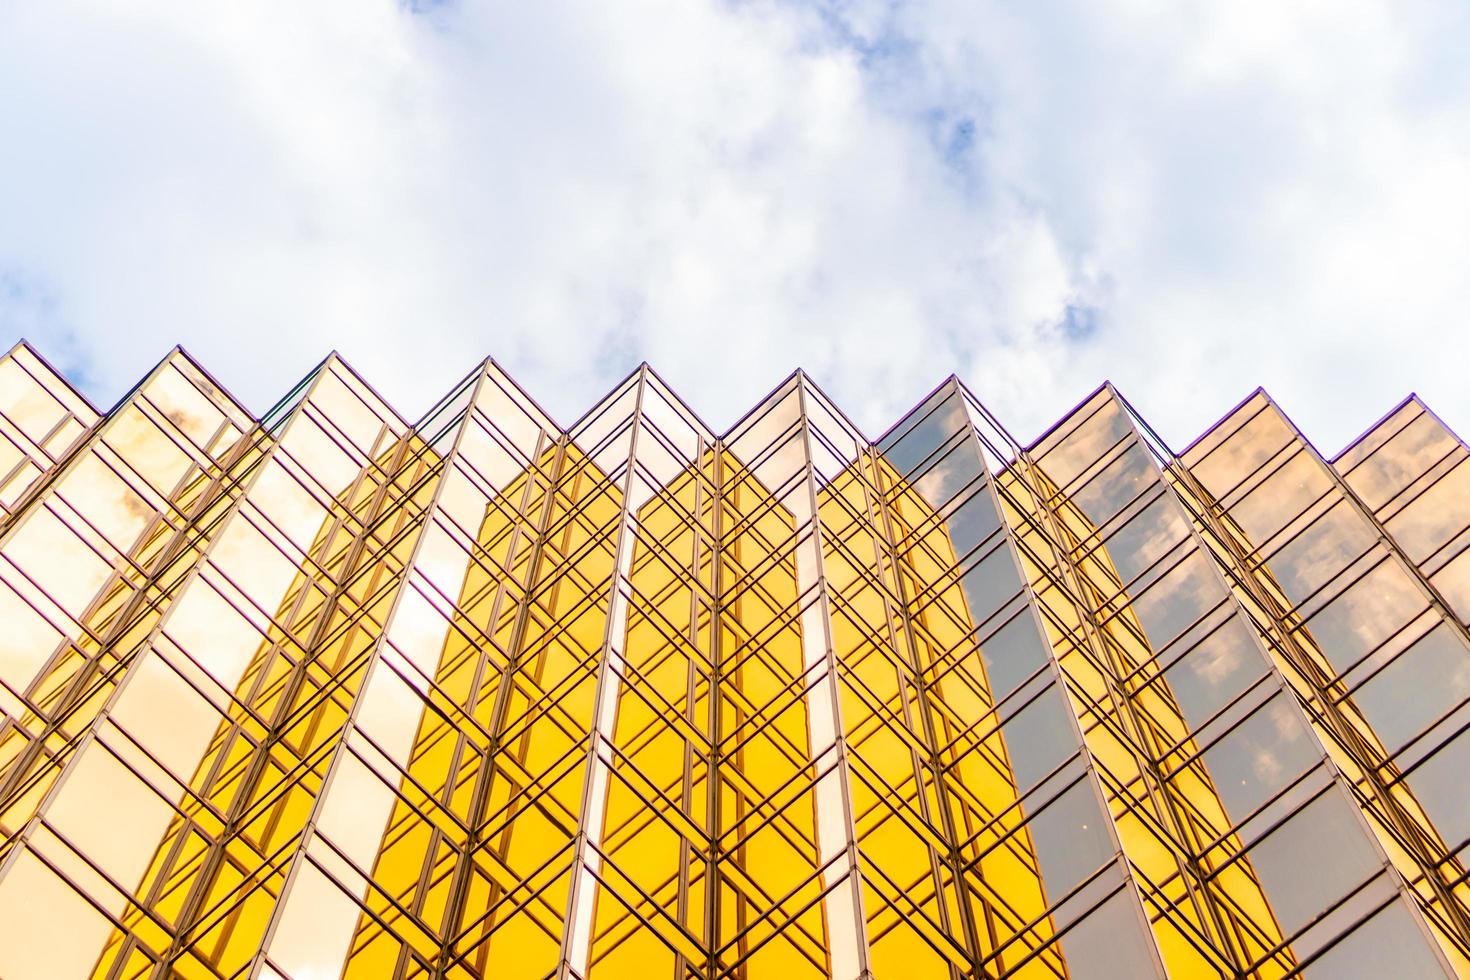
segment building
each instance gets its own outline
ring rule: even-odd
[[[491,361],[479,366],[415,426],[333,355],[259,420],[176,350],[111,411],[99,412],[23,344],[0,360],[0,970],[7,980],[84,977],[879,978],[1470,977],[1470,451],[1412,397],[1328,462],[1259,390],[1181,454],[1172,453],[1109,385],[1029,446],[1022,446],[953,378],[873,444],[799,371],[724,435],[715,435],[645,366],[565,432]]]

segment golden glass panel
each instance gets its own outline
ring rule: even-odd
[[[571,428],[558,427],[493,361],[480,365],[412,425],[334,355],[259,420],[177,350],[109,412],[97,412],[28,346],[0,359],[0,977],[400,977],[714,980],[1371,976],[1470,976],[1470,885],[1466,884],[1470,695],[1470,503],[1466,447],[1416,398],[1405,402],[1329,465],[1260,391],[1178,457],[1105,385],[1034,444],[1021,445],[953,378],[874,442],[799,371],[722,437],[709,430],[654,371],[641,366]]]

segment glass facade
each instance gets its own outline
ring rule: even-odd
[[[553,422],[493,361],[480,365],[414,424],[333,355],[259,419],[176,349],[110,411],[99,411],[23,343],[0,359],[0,978],[83,978],[863,978],[1470,977],[1470,450],[1416,398],[1402,404],[1334,460],[1324,459],[1262,391],[1177,454],[1106,384],[1032,445],[1022,445],[954,378],[874,443],[799,371],[723,435],[711,431],[652,370],[642,366],[570,429]]]

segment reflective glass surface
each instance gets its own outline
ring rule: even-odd
[[[570,427],[558,424],[493,361],[478,365],[416,423],[403,418],[335,354],[259,418],[178,349],[114,407],[100,412],[23,343],[0,362],[0,978],[639,978],[687,980],[1470,976],[1470,904],[1466,897],[1470,754],[1470,508],[1465,447],[1417,400],[1408,401],[1330,464],[1257,392],[1179,458],[1105,385],[1032,445],[1022,445],[954,378],[874,441],[807,377],[797,371],[723,435],[711,430],[650,367],[640,367]]]

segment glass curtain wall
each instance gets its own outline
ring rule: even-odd
[[[1032,444],[1021,444],[953,377],[874,441],[798,371],[723,434],[715,433],[646,365],[565,429],[489,360],[412,424],[334,355],[258,419],[178,349],[108,411],[97,410],[24,343],[0,359],[0,976],[31,978],[639,978],[686,980],[1470,976],[1470,632],[1470,451],[1416,398],[1403,403],[1334,460],[1325,460],[1260,391],[1178,455],[1107,385]]]

